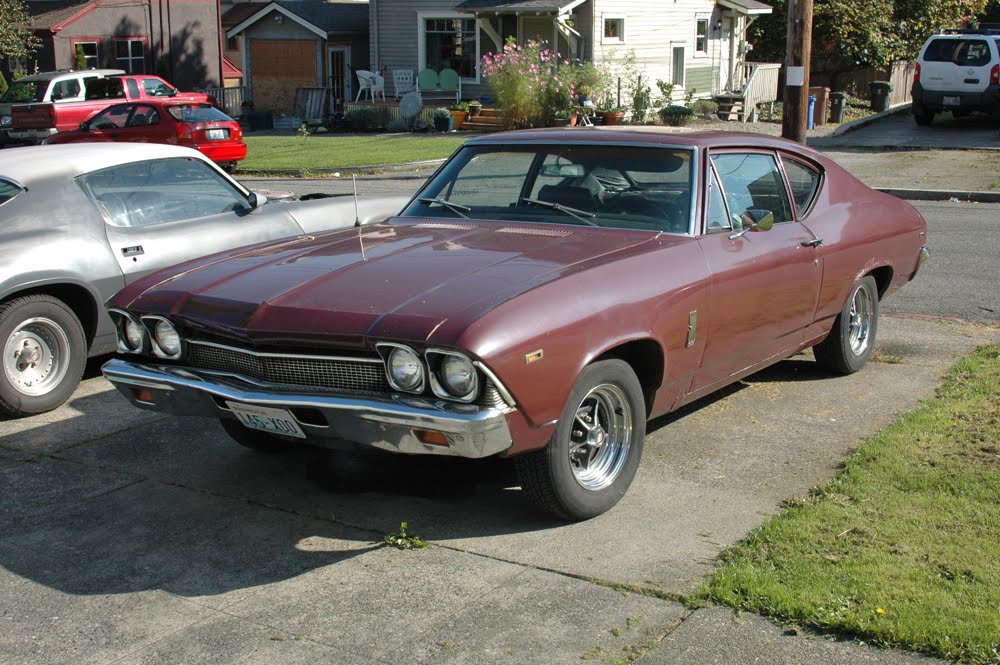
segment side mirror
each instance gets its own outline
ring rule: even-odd
[[[255,209],[259,207],[264,205],[267,201],[266,195],[255,192],[250,192],[248,199],[251,209]]]
[[[742,229],[733,235],[729,236],[731,240],[742,238],[748,233],[752,231],[769,231],[773,228],[774,222],[774,216],[772,211],[760,209],[748,209],[740,216],[739,221],[742,225]]]
[[[79,129],[81,130],[85,130],[89,129],[89,125],[87,121],[83,121],[79,123]]]

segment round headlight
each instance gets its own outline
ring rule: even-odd
[[[439,376],[441,383],[450,394],[456,397],[464,397],[468,395],[475,389],[477,378],[475,369],[471,361],[464,356],[448,355],[441,362]]]
[[[415,392],[421,390],[424,380],[422,363],[416,353],[410,349],[399,347],[394,347],[388,357],[388,366],[390,377],[398,388],[406,391]]]
[[[129,349],[133,351],[141,351],[144,345],[145,331],[143,327],[137,322],[130,318],[126,318],[124,322],[123,330],[126,344]]]
[[[181,351],[181,340],[179,334],[172,324],[164,320],[158,320],[154,328],[154,334],[157,345],[164,355],[172,357],[178,356]]]

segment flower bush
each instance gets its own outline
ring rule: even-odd
[[[549,48],[546,42],[530,41],[520,46],[511,38],[499,53],[486,54],[482,59],[481,72],[508,127],[535,127],[552,125],[558,111],[568,109],[576,104],[576,95],[573,66]]]

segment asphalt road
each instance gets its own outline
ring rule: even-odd
[[[278,456],[257,455],[229,441],[215,421],[166,417],[130,407],[94,370],[67,405],[50,414],[0,423],[0,659],[5,665],[75,663],[550,663],[611,662],[643,652],[639,664],[722,662],[925,663],[927,658],[810,636],[790,637],[756,616],[735,618],[725,610],[692,610],[669,599],[695,589],[720,552],[778,511],[782,502],[830,479],[852,447],[930,395],[948,366],[979,343],[1000,339],[994,282],[997,236],[995,206],[921,202],[935,255],[916,280],[885,303],[877,348],[894,362],[874,362],[854,376],[833,377],[818,371],[806,352],[650,425],[644,459],[632,490],[612,512],[582,524],[554,523],[539,514],[515,487],[506,462],[394,457],[377,466],[344,468],[304,451]],[[401,520],[434,545],[423,550],[401,551],[382,546],[382,535],[398,530]],[[938,322],[940,316],[978,322]]]

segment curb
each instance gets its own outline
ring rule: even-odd
[[[911,102],[894,105],[885,111],[866,116],[850,122],[842,124],[830,134],[828,136],[834,137],[841,136],[855,130],[868,125],[880,119],[893,115],[909,111],[911,108]]]
[[[302,173],[317,174],[323,174],[330,178],[342,176],[359,175],[370,175],[382,172],[393,172],[418,170],[424,168],[436,168],[445,162],[446,157],[441,159],[385,164],[350,167],[319,169],[292,169],[238,170],[239,176],[256,177],[270,179],[272,175],[292,177],[302,177]]]
[[[1000,203],[1000,192],[964,191],[934,190],[919,190],[895,188],[887,188],[875,187],[876,190],[905,200],[969,202],[974,203]]]

